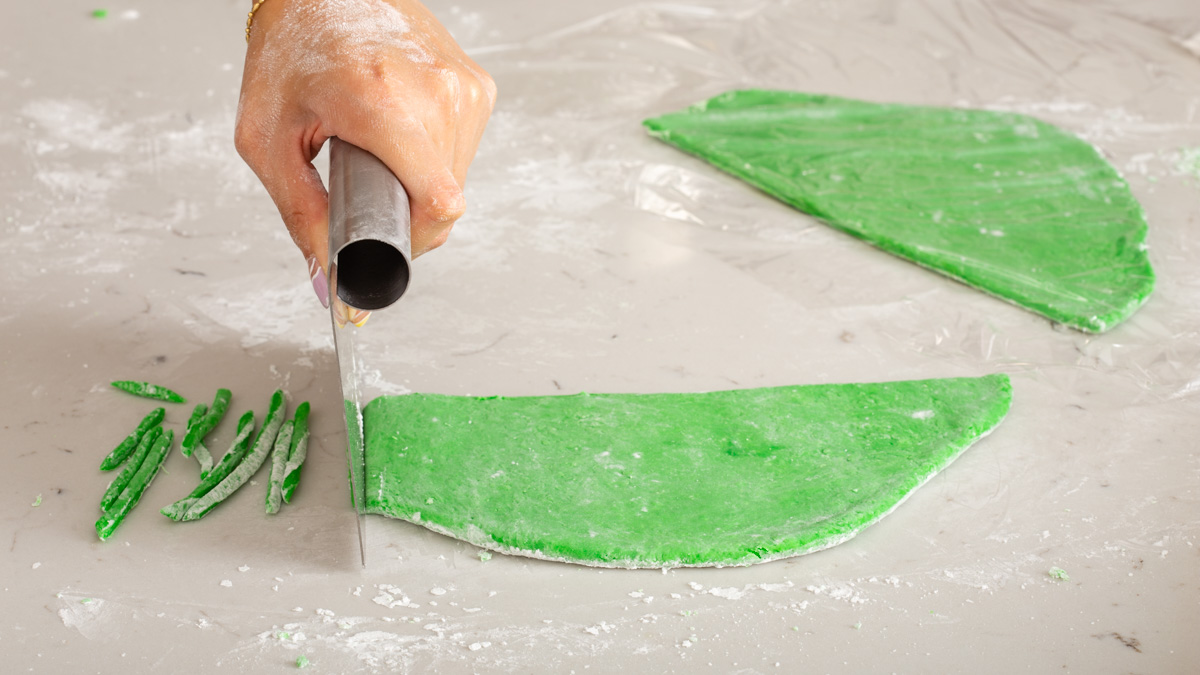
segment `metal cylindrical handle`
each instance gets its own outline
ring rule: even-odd
[[[408,287],[411,276],[411,246],[409,197],[395,174],[373,154],[335,137],[330,140],[329,202],[330,287],[346,305],[363,310],[375,310],[387,307],[400,298]]]

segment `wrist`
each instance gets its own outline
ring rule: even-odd
[[[269,27],[278,19],[285,9],[285,5],[289,4],[289,0],[250,0],[250,11],[247,16],[246,35],[247,43],[261,39],[262,35],[269,31]]]

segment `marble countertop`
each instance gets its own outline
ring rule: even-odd
[[[497,395],[677,391],[1009,373],[1015,400],[1008,420],[874,528],[827,552],[747,568],[620,572],[496,555],[402,522],[369,518],[367,569],[361,569],[345,469],[341,398],[329,324],[271,201],[232,148],[246,2],[127,4],[95,20],[90,4],[14,3],[0,27],[0,286],[0,449],[0,647],[6,672],[276,672],[305,655],[313,672],[1158,672],[1186,672],[1200,661],[1200,445],[1200,38],[1200,20],[1189,0],[1143,2],[834,2],[556,3],[545,0],[429,4],[499,85],[500,99],[467,184],[468,211],[444,248],[417,261],[410,295],[362,330],[368,392]],[[881,252],[782,205],[644,134],[639,121],[737,87],[775,87],[877,100],[1025,111],[1094,143],[1126,177],[1146,211],[1158,289],[1129,322],[1103,335],[1080,334]],[[148,379],[204,401],[221,385],[234,391],[233,411],[264,410],[274,388],[313,405],[310,459],[294,502],[274,517],[262,513],[265,474],[202,521],[177,525],[154,512],[195,485],[194,468],[175,456],[113,539],[99,543],[92,528],[107,479],[96,465],[150,407],[106,386],[112,379]],[[179,431],[191,407],[168,412],[168,426]],[[220,449],[234,434],[228,420],[210,443]]]

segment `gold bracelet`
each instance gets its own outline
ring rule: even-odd
[[[266,1],[267,0],[257,0],[248,14],[246,25],[246,40],[249,44],[252,23],[255,14]]]

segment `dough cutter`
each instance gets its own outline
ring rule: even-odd
[[[353,308],[373,311],[388,307],[403,295],[410,282],[411,254],[410,214],[408,196],[400,182],[382,161],[369,152],[335,137],[330,140],[329,200],[329,296]],[[362,566],[366,565],[366,522],[364,510],[365,464],[361,392],[361,363],[355,348],[355,335],[361,328],[348,324],[340,326],[335,316],[336,302],[330,302],[331,319],[345,409],[346,431],[346,451],[353,504],[356,512]]]

